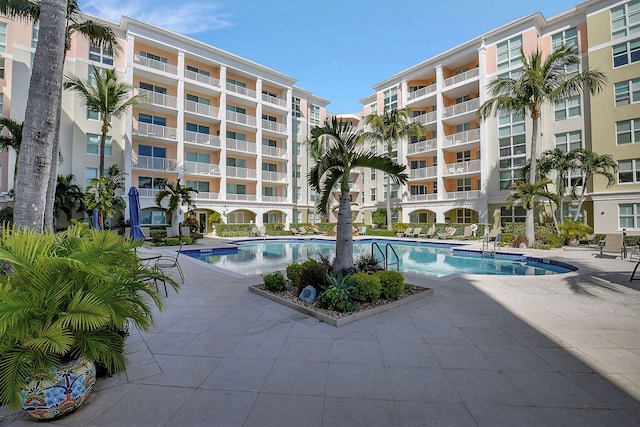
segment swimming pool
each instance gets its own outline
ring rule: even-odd
[[[480,252],[466,250],[454,244],[445,244],[365,239],[354,241],[354,259],[363,254],[370,254],[375,241],[385,252],[385,244],[391,243],[399,258],[399,270],[403,272],[437,277],[465,273],[495,275],[543,275],[564,273],[576,270],[572,266],[554,261],[511,254],[499,253],[494,257],[482,257]],[[284,269],[293,262],[303,262],[309,258],[320,259],[321,255],[332,259],[335,255],[335,242],[318,239],[289,239],[281,240],[236,241],[237,248],[185,250],[183,254],[218,267],[243,275],[262,274]],[[381,259],[379,252],[374,249],[374,254]]]

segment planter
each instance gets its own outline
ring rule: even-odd
[[[79,358],[53,368],[47,372],[32,374],[26,387],[21,393],[21,401],[23,409],[33,417],[40,420],[56,418],[74,410],[82,404],[89,394],[95,384],[96,372],[94,363],[84,358]]]

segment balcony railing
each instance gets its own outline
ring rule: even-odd
[[[476,199],[481,196],[481,192],[478,190],[470,190],[468,191],[464,191],[448,192],[444,193],[445,199],[452,200],[465,200]]]
[[[423,179],[432,178],[437,176],[437,166],[432,166],[430,167],[421,168],[415,169],[411,169],[409,177],[410,180],[418,180]]]
[[[271,131],[281,133],[286,133],[286,125],[268,120],[262,119],[262,129],[270,130]]]
[[[174,75],[177,75],[177,66],[153,59],[148,58],[137,55],[134,55],[134,63],[146,67],[159,71]]]
[[[226,196],[226,200],[235,201],[254,201],[258,200],[256,195],[246,194],[241,194],[227,193]]]
[[[172,159],[143,156],[133,157],[132,166],[136,168],[153,170],[164,171],[175,171],[177,167],[177,159]]]
[[[186,111],[214,118],[218,118],[219,114],[219,108],[217,107],[202,103],[189,100],[185,100],[185,111]]]
[[[360,185],[353,183],[349,183],[349,191],[352,192],[361,192],[362,190],[360,186]]]
[[[257,153],[257,147],[256,143],[228,138],[226,140],[226,146],[228,150],[250,153]]]
[[[421,141],[414,143],[408,145],[408,155],[422,153],[435,150],[437,149],[437,139],[431,139],[429,140]]]
[[[410,195],[409,201],[432,201],[437,200],[438,196],[437,192],[436,194],[431,193],[433,194],[424,194]]]
[[[219,193],[207,192],[199,192],[192,195],[193,199],[198,200],[217,200],[219,197]]]
[[[444,143],[444,147],[455,146],[455,145],[464,144],[471,142],[475,142],[480,140],[480,129],[473,129],[468,131],[458,133],[451,135],[445,136]]]
[[[195,81],[202,84],[215,87],[220,87],[220,80],[203,74],[188,70],[185,70],[184,75],[187,79]]]
[[[411,118],[411,121],[418,124],[422,124],[422,125],[436,121],[437,117],[437,113],[438,112],[435,111],[415,116]]]
[[[226,166],[226,176],[232,178],[257,179],[257,174],[255,169],[244,168],[240,167],[236,167]]]
[[[265,102],[283,107],[287,106],[287,101],[267,94],[262,94],[262,100]]]
[[[220,176],[220,170],[218,164],[212,164],[200,162],[188,161],[184,161],[184,169],[185,173],[206,175],[213,176]]]
[[[227,91],[253,98],[256,98],[256,91],[231,83],[227,82],[226,87]]]
[[[146,197],[155,198],[160,190],[161,189],[142,188],[138,188],[139,193],[140,197]]]
[[[281,182],[286,181],[287,175],[286,173],[270,171],[262,171],[262,178],[264,181],[277,182]]]
[[[226,116],[227,120],[234,122],[251,126],[256,126],[256,116],[249,116],[245,114],[239,113],[232,111],[226,111]]]
[[[184,136],[184,141],[186,142],[204,145],[212,147],[220,148],[221,144],[219,136],[202,133],[191,131],[186,130]]]
[[[275,147],[264,145],[262,145],[262,151],[263,155],[269,156],[272,157],[279,157],[277,158],[285,157],[287,154],[287,150],[283,148]]]
[[[480,104],[479,102],[479,98],[475,98],[464,102],[453,105],[445,108],[444,113],[444,117],[450,117],[469,112],[474,111],[478,109]]]
[[[158,105],[174,109],[177,108],[177,98],[173,96],[144,89],[138,89],[138,95],[146,99],[150,103],[154,105]]]
[[[455,163],[445,164],[445,175],[458,175],[472,173],[480,172],[481,165],[479,160],[470,160],[472,161],[467,161]]]
[[[436,91],[436,84],[433,84],[417,90],[408,94],[408,101],[419,98],[428,94],[432,93]]]
[[[455,76],[448,78],[444,80],[444,87],[450,86],[478,76],[479,74],[479,66],[463,73],[455,75]]]
[[[137,123],[137,128],[133,129],[135,135],[164,139],[177,140],[177,129],[175,128],[164,126],[140,122]]]
[[[262,197],[262,201],[264,202],[273,203],[282,203],[287,202],[287,198],[286,197],[278,196],[267,196],[263,195]]]

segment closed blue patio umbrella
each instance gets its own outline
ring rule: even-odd
[[[140,226],[141,220],[141,210],[139,196],[139,192],[137,187],[131,187],[128,193],[129,201],[130,232],[130,237],[133,239],[144,239],[144,235],[142,230]]]
[[[91,222],[91,226],[95,229],[100,229],[99,220],[99,215],[98,210],[97,208],[93,208],[92,213]]]

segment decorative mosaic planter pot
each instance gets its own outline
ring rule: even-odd
[[[33,417],[39,419],[51,419],[61,416],[74,410],[82,404],[94,386],[96,378],[96,371],[94,363],[84,358],[79,358],[53,368],[47,372],[32,374],[25,388],[21,393],[21,401],[23,409]]]

